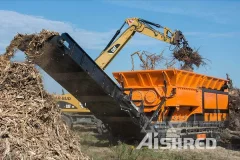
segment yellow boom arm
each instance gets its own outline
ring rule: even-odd
[[[138,18],[128,18],[117,32],[106,47],[96,59],[95,62],[104,70],[113,59],[120,51],[124,46],[132,37],[135,33],[136,32],[140,33],[145,35],[156,39],[179,47],[180,45],[187,46],[188,44],[183,35],[181,31],[178,31],[178,30],[174,32],[169,29],[170,28],[159,26],[161,25],[157,24]],[[124,31],[120,37],[116,40],[115,39],[119,34],[121,30],[126,23],[130,26]],[[154,26],[158,28],[163,28],[163,33],[160,32],[151,27]]]

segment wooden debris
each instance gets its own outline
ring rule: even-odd
[[[162,53],[158,55],[150,53],[146,51],[142,51],[142,53],[139,51],[138,51],[131,54],[132,66],[132,70],[134,70],[134,62],[133,57],[134,55],[138,55],[139,59],[140,59],[141,63],[140,65],[141,69],[146,70],[153,70],[164,60],[163,53],[162,51]]]
[[[238,149],[240,149],[240,89],[236,88],[231,88],[229,91],[229,126],[227,129],[226,128],[222,134],[221,132],[221,141],[225,144],[223,145],[231,146],[231,148]]]
[[[56,106],[55,101],[51,95],[44,91],[41,76],[40,74],[33,64],[26,62],[20,63],[14,62],[10,62],[10,58],[14,55],[17,49],[21,49],[30,55],[37,55],[39,54],[38,50],[49,37],[59,33],[43,30],[40,34],[26,35],[18,34],[7,48],[5,54],[0,56],[0,159],[49,159],[62,160],[67,159],[71,160],[80,159],[89,159],[81,151],[77,136],[72,133],[61,120],[61,116],[59,108]]]
[[[40,55],[41,54],[40,50],[44,44],[44,42],[54,35],[59,35],[59,33],[43,29],[40,33],[32,34],[17,34],[6,49],[5,57],[9,58],[13,57],[16,51],[19,50],[23,51],[24,52],[28,55],[28,58],[34,56]]]
[[[191,71],[193,71],[195,65],[197,68],[200,67],[202,65],[206,65],[206,63],[203,59],[202,57],[198,52],[198,50],[194,50],[190,48],[186,47],[188,48],[182,48],[178,50],[175,50],[173,53],[174,60],[175,59],[179,61],[179,62],[183,62],[183,66],[182,64],[181,69]]]
[[[240,131],[240,89],[234,88],[229,91],[229,106],[230,112],[229,110],[230,114],[230,121],[229,128],[232,130],[236,131]],[[240,134],[239,135],[240,137]]]

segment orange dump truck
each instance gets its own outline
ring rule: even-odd
[[[197,133],[201,133],[201,131],[195,130],[201,128],[200,122],[204,126],[210,126],[218,130],[220,126],[224,126],[228,119],[228,99],[227,80],[208,76],[182,70],[172,69],[168,69],[164,70],[151,70],[141,71],[119,72],[114,72],[113,74],[115,78],[124,89],[125,93],[131,96],[131,100],[139,107],[143,106],[144,113],[149,117],[151,117],[157,109],[157,115],[153,118],[153,122],[171,122],[174,124],[181,124],[185,123],[187,125],[179,125],[186,128],[190,123],[191,127],[187,129],[193,130]],[[164,99],[165,103],[160,107],[159,106],[160,102]],[[199,127],[194,128],[194,124]]]

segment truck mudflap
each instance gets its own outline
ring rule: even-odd
[[[44,43],[41,55],[33,58],[32,61],[40,67],[84,105],[99,119],[103,121],[106,126],[107,126],[114,136],[120,136],[126,138],[130,138],[132,137],[141,139],[145,134],[143,127],[149,119],[142,113],[138,109],[131,101],[128,95],[124,94],[121,88],[118,87],[111,79],[92,59],[67,33],[64,33],[60,36],[54,36]]]

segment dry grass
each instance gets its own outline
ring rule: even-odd
[[[239,151],[235,151],[224,149],[226,148],[218,147],[216,149],[210,150],[203,149],[203,150],[199,149],[193,150],[187,149],[189,150],[161,150],[163,149],[154,150],[146,148],[143,148],[139,150],[136,149],[137,144],[127,144],[122,142],[118,142],[117,144],[110,143],[107,136],[100,136],[96,133],[96,129],[92,128],[87,131],[86,126],[81,126],[74,130],[79,136],[82,147],[82,151],[87,154],[92,158],[96,160],[154,160],[160,160],[158,159],[167,160],[210,160],[208,159],[215,160],[222,160],[231,159],[235,160],[239,159],[240,153]]]

